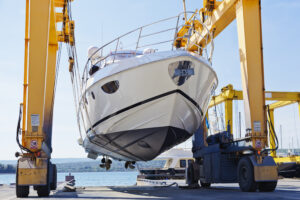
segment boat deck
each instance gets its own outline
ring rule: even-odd
[[[245,193],[240,191],[237,184],[213,184],[211,189],[183,189],[175,187],[140,187],[134,186],[94,187],[78,188],[76,192],[63,192],[60,190],[52,192],[50,198],[44,198],[47,199],[102,199],[136,199],[140,200],[145,199],[217,199],[245,200],[256,199],[272,200],[277,199],[299,199],[300,195],[300,179],[280,179],[275,192],[263,193],[259,192],[251,193]],[[16,199],[15,194],[15,187],[5,185],[0,187],[0,199]],[[38,199],[35,191],[31,190],[30,197],[25,199]]]

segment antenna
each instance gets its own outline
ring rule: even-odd
[[[185,0],[183,0],[183,6],[184,10],[185,22],[187,22],[187,18],[186,9],[186,5]]]
[[[241,138],[241,112],[240,111],[238,116],[239,118],[239,138]]]
[[[283,148],[282,137],[282,125],[280,125],[280,142],[281,150]]]
[[[103,44],[103,24],[101,24],[101,47]]]
[[[296,140],[297,146],[298,149],[299,147],[298,134],[296,122],[296,115],[295,110],[297,110],[297,106],[294,110],[293,108],[294,122],[294,127]],[[295,104],[296,106],[298,105],[296,104]]]

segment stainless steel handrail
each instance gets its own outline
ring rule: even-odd
[[[191,44],[197,47],[197,52],[205,52],[207,61],[211,62],[212,55],[213,51],[213,45],[212,34],[204,23],[203,24],[196,15],[196,12],[187,12],[188,14],[192,14],[192,24],[196,20],[201,23],[202,26],[206,29],[208,33],[205,37],[200,34],[197,30],[195,30],[193,25],[186,25],[188,24],[179,25],[180,18],[184,13],[182,12],[175,16],[160,20],[140,27],[126,33],[122,35],[107,43],[99,48],[91,55],[89,57],[84,68],[82,79],[83,85],[85,85],[87,80],[89,76],[88,69],[89,71],[89,64],[94,56],[101,50],[101,56],[99,60],[97,60],[95,64],[100,63],[104,61],[103,66],[105,67],[106,63],[106,59],[112,55],[110,54],[103,57],[102,56],[104,48],[116,42],[115,50],[113,55],[113,59],[112,63],[114,63],[116,58],[117,53],[120,43],[120,39],[121,39],[133,33],[138,32],[138,38],[136,42],[135,51],[136,51],[140,48],[161,44],[173,41],[172,46],[172,51],[174,48],[174,44],[177,39],[183,38],[187,38],[187,43],[186,48]],[[172,40],[167,40],[148,44],[140,46],[140,42],[141,38],[147,37],[160,34],[169,31],[173,31],[171,30],[175,30],[174,36]],[[168,28],[164,30],[155,32],[148,34],[142,35],[143,30],[147,27],[163,22],[173,19],[177,19],[175,28]],[[182,37],[177,37],[177,32],[183,27],[188,27],[190,33],[196,33],[200,37],[204,39],[206,44],[205,47],[201,47],[190,40],[191,34],[186,35]],[[210,50],[210,54],[208,54],[207,49],[208,41],[209,37],[211,38],[210,45],[211,46]]]

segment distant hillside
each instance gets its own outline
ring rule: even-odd
[[[106,171],[106,169],[100,168],[99,165],[100,164],[100,160],[96,160],[98,161],[81,162],[65,163],[58,163],[57,166],[58,172],[99,172]],[[142,168],[150,168],[148,167],[154,168],[163,167],[165,161],[159,160],[152,160],[154,161],[144,162],[138,162],[135,166]],[[125,161],[113,161],[113,162],[109,171],[135,171],[138,169],[125,169],[124,164],[125,166]]]
[[[93,160],[86,158],[68,158],[66,159],[52,159],[52,162],[56,164],[58,172],[96,172],[106,171],[106,169],[100,168],[99,165],[101,163],[101,159]],[[18,161],[14,160],[16,161],[0,161],[0,173],[15,173],[16,171],[16,162]],[[165,161],[159,160],[152,160],[154,161],[144,162],[139,162],[135,165],[138,167],[145,168],[152,167],[156,168],[159,167],[163,167]],[[125,169],[124,166],[125,162],[123,161],[116,161],[114,159],[111,167],[109,171],[134,171],[138,169]]]
[[[15,165],[13,165],[7,164],[9,165],[0,164],[0,174],[3,173],[15,173],[16,172],[16,168]]]
[[[99,167],[100,162],[101,164],[101,159],[94,160],[87,158],[54,158],[53,157],[52,162],[56,164],[58,169],[58,172],[96,172],[105,171],[105,169]],[[17,160],[3,160],[1,161],[0,162],[0,173],[15,173],[16,163],[17,165]],[[144,162],[139,162],[138,161],[137,166],[142,168],[147,167],[161,167],[163,166],[165,161],[159,160],[152,160],[154,161]],[[134,170],[124,168],[124,161],[117,161],[113,160],[113,163],[111,168],[110,171],[132,171]],[[290,154],[295,155],[293,154],[300,155],[300,149],[295,149],[291,151],[287,149],[278,149],[277,154],[281,156],[286,156],[290,151]]]

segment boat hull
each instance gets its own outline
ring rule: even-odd
[[[191,136],[191,134],[185,130],[174,127],[168,126],[170,127],[157,127],[141,129],[123,131],[101,135],[97,134],[93,137],[89,137],[89,141],[93,146],[90,145],[94,151],[102,152],[105,151],[110,151],[106,154],[110,154],[115,157],[120,156],[127,160],[133,160],[146,161],[154,159],[158,155],[177,144],[183,142]]]

